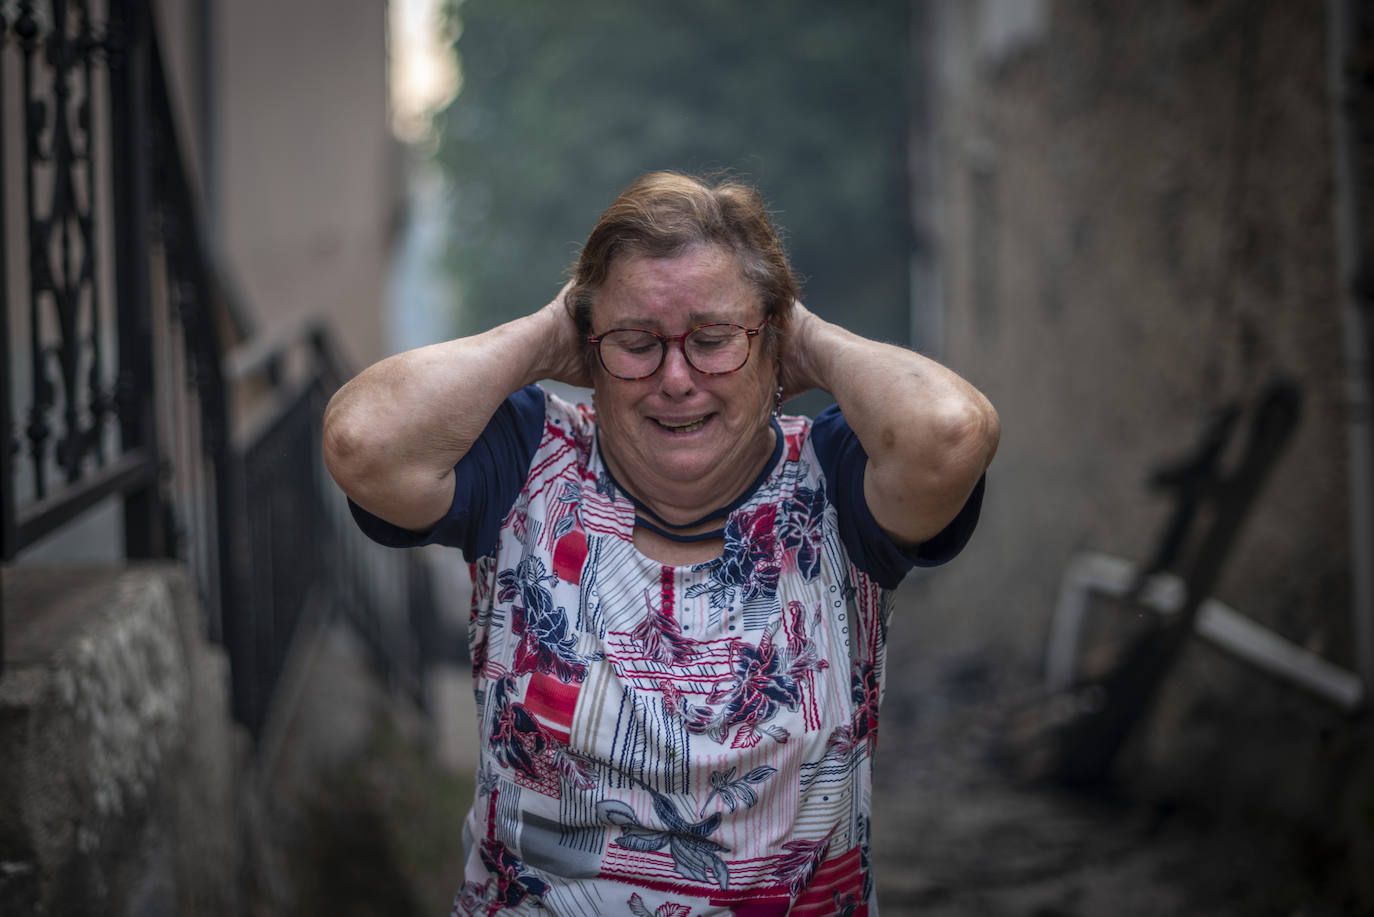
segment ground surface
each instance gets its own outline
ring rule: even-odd
[[[1009,724],[1028,703],[1026,690],[997,685],[985,660],[908,658],[902,683],[890,689],[884,707],[875,777],[874,859],[883,916],[966,917],[1315,917],[1361,913],[1313,877],[1316,868],[1295,838],[1206,810],[1198,804],[1129,798],[1111,788],[1087,795],[1021,779],[1008,764],[1003,750]]]

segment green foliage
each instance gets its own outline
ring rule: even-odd
[[[647,0],[641,3],[606,0],[464,0],[449,11],[462,25],[457,47],[464,78],[462,91],[440,117],[440,161],[456,189],[450,264],[463,295],[462,331],[474,331],[531,311],[553,296],[591,226],[619,189],[644,171],[668,168],[699,174],[727,171],[759,186],[785,233],[794,265],[806,281],[807,304],[863,333],[900,340],[906,338],[909,237],[904,159],[906,121],[908,33],[906,3],[889,0],[847,5],[815,0]]]

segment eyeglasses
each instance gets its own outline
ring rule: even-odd
[[[625,381],[635,381],[654,375],[662,365],[669,343],[679,343],[687,363],[696,371],[705,375],[726,375],[742,369],[751,355],[753,339],[769,321],[766,317],[757,327],[751,328],[732,323],[710,323],[697,326],[684,334],[670,337],[642,329],[620,328],[587,338],[587,343],[596,347],[601,364],[609,375]]]

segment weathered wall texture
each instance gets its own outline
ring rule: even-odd
[[[238,786],[246,757],[246,743],[228,719],[227,666],[222,655],[204,642],[198,602],[183,569],[171,564],[122,569],[113,567],[11,567],[4,573],[5,605],[10,614],[5,679],[0,685],[0,914],[235,914],[243,912]]]
[[[1233,399],[1252,400],[1272,374],[1286,373],[1303,387],[1303,420],[1236,544],[1215,595],[1249,617],[1349,670],[1353,667],[1343,356],[1328,98],[1326,5],[1322,0],[984,3],[935,3],[930,61],[936,190],[929,222],[939,228],[937,260],[944,296],[943,359],[986,391],[1002,415],[1003,435],[979,532],[960,562],[914,589],[915,624],[925,640],[996,648],[1007,665],[1032,671],[1039,663],[1062,572],[1074,553],[1091,549],[1143,561],[1151,553],[1171,504],[1145,490],[1148,470],[1189,450],[1210,411]],[[1241,800],[1283,774],[1264,804],[1298,814],[1334,804],[1343,791],[1330,783],[1338,716],[1196,640],[1173,675],[1137,760]]]

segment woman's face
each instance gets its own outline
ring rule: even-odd
[[[773,448],[773,435],[769,421],[777,383],[776,361],[760,335],[754,341],[747,364],[734,374],[707,376],[690,367],[679,345],[670,343],[659,371],[644,379],[629,382],[609,376],[598,362],[595,366],[595,399],[602,452],[616,477],[646,503],[707,510],[733,498],[758,474]],[[701,244],[671,259],[632,255],[619,258],[613,264],[590,312],[593,335],[617,328],[640,328],[671,337],[710,322],[730,322],[753,328],[763,323],[764,309],[756,290],[742,275],[736,256],[721,247]]]

